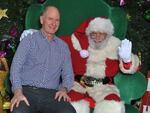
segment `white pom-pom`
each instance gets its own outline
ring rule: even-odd
[[[89,56],[89,52],[86,50],[81,50],[80,52],[80,56],[83,58],[87,58]]]

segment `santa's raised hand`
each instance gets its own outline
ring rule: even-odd
[[[131,41],[127,40],[129,39],[124,39],[124,41],[123,39],[119,48],[118,46],[118,53],[119,57],[123,60],[124,63],[128,63],[131,62],[131,55],[132,49],[132,45]]]

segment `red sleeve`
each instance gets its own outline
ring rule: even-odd
[[[123,62],[123,67],[126,69],[130,69],[130,68],[132,64],[132,62],[126,63]]]
[[[123,67],[128,70],[128,68],[129,70],[132,64],[132,62],[128,62],[130,63],[123,63]],[[140,71],[141,67],[140,65],[139,65],[136,71],[138,71],[136,72]]]

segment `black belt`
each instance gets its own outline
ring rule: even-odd
[[[27,88],[35,90],[50,90],[48,88],[44,88],[35,86],[26,85],[22,85],[23,88]]]
[[[22,85],[22,87],[34,89],[44,89],[39,87],[27,85]]]
[[[112,82],[112,79],[107,77],[103,78],[105,79],[96,78],[91,76],[87,76],[83,75],[85,76],[80,75],[76,75],[75,77],[75,81],[79,82],[80,83],[86,85],[84,86],[92,87],[96,84],[101,84],[99,83],[106,84]]]

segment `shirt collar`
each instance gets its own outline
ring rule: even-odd
[[[42,38],[47,39],[45,40],[49,41],[47,38],[47,37],[43,32],[41,28],[40,31],[40,32],[42,36]],[[53,40],[49,40],[51,41],[55,41],[56,39],[56,35],[54,35],[52,39]]]

